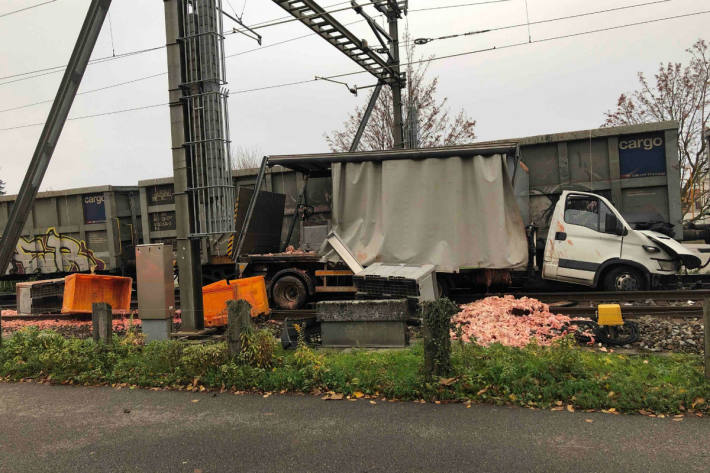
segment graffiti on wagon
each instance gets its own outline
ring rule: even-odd
[[[6,274],[22,274],[67,272],[88,271],[92,269],[99,271],[106,269],[106,263],[95,256],[93,251],[89,249],[85,241],[76,239],[70,236],[58,233],[54,227],[50,227],[44,234],[28,239],[21,237],[18,243],[9,268]]]

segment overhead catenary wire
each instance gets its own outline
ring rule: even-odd
[[[541,20],[531,23],[538,24],[549,23],[559,21],[604,13],[668,2],[669,0],[654,0],[654,1],[595,11]],[[482,30],[478,30],[461,33],[442,36],[434,38],[418,38],[413,40],[416,44],[420,45],[428,43],[432,41],[449,39],[520,27],[528,25],[528,23],[524,23]],[[93,93],[158,77],[160,76],[167,75],[167,72],[162,72],[141,77],[78,93],[77,95],[81,95]],[[231,58],[298,40],[317,35],[316,33],[310,33],[270,44],[259,48],[255,48],[230,54],[225,56],[227,59]],[[19,110],[52,102],[49,100],[44,100],[28,104],[0,109],[0,113]],[[357,20],[344,25],[348,26],[366,21],[367,20]],[[402,47],[406,47],[409,41],[401,41]],[[465,5],[477,5],[482,4],[479,2]],[[288,83],[288,86],[296,84]],[[295,81],[298,83],[304,82],[302,81]]]
[[[18,79],[2,82],[0,82],[0,86],[22,81],[34,78],[62,72],[66,69],[66,65],[48,67],[31,71],[0,77],[0,80],[18,78]],[[89,61],[89,65],[120,59],[158,50],[164,49],[165,45],[162,45],[123,53],[94,59]],[[37,73],[39,73],[30,77],[22,77]]]
[[[593,11],[535,21],[491,28],[482,30],[476,30],[462,33],[454,34],[431,38],[417,38],[413,40],[415,44],[422,45],[433,41],[450,39],[484,33],[490,32],[501,31],[514,28],[529,27],[532,25],[537,25],[579,18],[618,11],[670,2],[672,0],[654,0],[652,1]],[[530,34],[528,31],[529,42],[533,42]]]
[[[434,62],[453,58],[535,44],[599,33],[660,22],[708,14],[710,10],[705,10],[689,13],[647,20],[602,28],[573,33],[533,40],[532,42],[526,41],[499,46],[495,46],[456,53],[404,63],[401,65],[406,66],[420,64],[426,62]],[[231,91],[230,96],[299,85],[317,82],[319,79],[315,78],[276,84],[267,86]],[[157,107],[165,104],[156,104],[147,106],[83,116],[70,118],[67,120],[77,120],[97,117]],[[324,76],[319,76],[323,79],[334,79],[367,73],[364,71],[355,71],[346,73]],[[4,128],[0,128],[0,132],[43,125],[43,123],[35,123]]]
[[[66,64],[57,66],[47,67],[10,75],[0,77],[0,81],[7,79],[15,79],[4,82],[0,82],[0,86],[63,72],[66,68]],[[89,61],[89,65],[93,65],[98,63],[120,59],[127,57],[143,54],[154,51],[164,49],[166,45],[161,45],[132,51],[124,53],[95,59]],[[268,20],[260,24],[256,24],[253,28],[265,28],[283,23],[276,20],[284,20],[288,18],[296,22],[296,19],[291,17],[281,17],[273,20]],[[351,3],[348,1],[329,5],[325,8]],[[332,13],[346,10],[351,8],[341,8],[336,10],[326,11],[326,13]],[[236,29],[230,32],[224,34],[229,35],[237,33],[241,31]],[[368,3],[372,4],[383,1],[381,0]]]
[[[142,106],[110,111],[92,114],[76,116],[67,118],[67,121],[75,121],[106,116],[150,109],[161,107],[169,105],[169,102],[162,103]],[[33,123],[4,128],[0,128],[0,131],[6,131],[41,126],[45,124],[44,122],[39,122],[37,123]]]
[[[0,87],[6,85],[31,79],[56,74],[64,71],[66,65],[60,65],[33,70],[0,77],[0,81],[8,79],[16,79],[0,82]],[[111,61],[164,49],[165,45],[161,45],[95,59],[89,61],[89,66],[107,61]],[[513,0],[490,0],[486,1],[418,9],[410,9],[409,12],[417,12],[456,8],[507,2]],[[233,57],[267,48],[312,36],[316,36],[314,32],[310,34],[299,36],[261,47],[248,50],[229,55],[226,57]],[[281,17],[255,24],[250,26],[250,28],[264,28],[268,26],[275,26],[284,23],[277,21],[284,20],[295,21],[295,19],[290,17]],[[323,8],[330,8],[341,5],[350,4],[350,0],[329,5]],[[350,7],[326,12],[330,13],[348,10]],[[359,21],[345,24],[346,26],[365,21],[359,19]],[[233,31],[224,35],[231,35],[238,31]],[[379,3],[376,1],[368,4]]]
[[[0,18],[6,17],[9,16],[39,7],[52,3],[56,2],[58,0],[49,0],[38,4],[36,4],[26,7],[8,12],[2,13],[0,13]]]

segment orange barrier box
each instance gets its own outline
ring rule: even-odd
[[[233,289],[225,279],[202,287],[203,299],[204,321],[206,327],[214,327],[227,325],[227,301],[233,299]]]
[[[205,327],[227,326],[227,301],[245,299],[252,307],[251,316],[255,317],[261,314],[270,314],[264,276],[257,276],[249,278],[238,279],[229,281],[222,280],[203,287],[203,302]]]
[[[130,312],[130,307],[132,284],[132,278],[126,277],[86,274],[76,274],[66,276],[63,299],[62,313],[92,313],[92,302],[102,302],[110,304],[114,313],[124,314]]]

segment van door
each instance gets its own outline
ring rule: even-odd
[[[612,258],[620,258],[624,231],[623,225],[605,202],[597,196],[589,194],[564,193],[553,215],[545,251],[545,260],[543,270],[543,278],[593,286],[596,272],[602,263]]]

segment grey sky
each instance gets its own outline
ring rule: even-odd
[[[603,121],[603,112],[613,107],[620,92],[636,88],[638,70],[652,75],[660,61],[686,61],[685,49],[700,37],[707,38],[710,14],[511,48],[436,61],[429,72],[440,77],[440,91],[454,111],[462,108],[478,121],[477,132],[480,140],[505,138],[596,127]],[[238,91],[358,70],[356,65],[323,40],[315,36],[227,59],[232,139],[236,145],[259,149],[264,155],[327,151],[323,134],[339,126],[353,108],[367,99],[365,92],[354,98],[341,85],[319,82],[248,93]],[[168,176],[172,173],[168,110],[165,106],[67,123],[41,189],[46,190],[104,184],[134,185],[141,179]],[[53,3],[0,19],[0,77],[67,63],[89,0],[57,0]],[[408,23],[413,37],[432,37],[525,22],[525,0],[513,0],[501,3],[410,13]],[[111,19],[116,54],[165,44],[162,0],[113,0]],[[663,3],[589,17],[531,26],[532,41],[578,32],[710,9],[710,0],[673,0]],[[80,116],[167,102],[167,76],[160,77],[77,97],[69,116]],[[166,71],[165,50],[148,53],[89,66],[80,90],[87,90]],[[18,190],[42,127],[38,126],[0,132],[0,178],[6,180],[9,194]],[[417,49],[417,54],[440,56],[527,41],[526,27],[430,43]],[[61,77],[60,73],[3,85],[0,78],[0,110],[53,98]],[[530,21],[641,3],[647,0],[528,0]],[[285,16],[285,12],[269,0],[239,0],[229,0],[250,24]],[[0,114],[0,128],[43,122],[51,105],[46,104]],[[296,22],[261,30],[266,45],[311,32]],[[226,38],[227,55],[259,47],[255,42],[238,34]],[[410,0],[410,9],[463,4],[481,0]],[[92,57],[96,58],[113,55],[107,21]],[[0,15],[44,0],[0,0]],[[374,80],[363,74],[347,78],[351,84],[368,85]],[[351,26],[355,32],[375,42],[364,23]],[[335,15],[344,23],[360,19],[350,11]],[[339,0],[320,0],[323,7]]]

